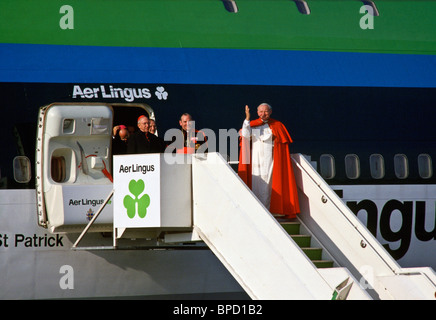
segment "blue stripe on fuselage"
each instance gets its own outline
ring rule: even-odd
[[[307,51],[255,50],[176,48],[154,48],[108,47],[17,44],[0,44],[0,82],[98,83],[154,83],[199,84],[266,85],[356,86],[395,87],[436,87],[436,55],[391,54]]]

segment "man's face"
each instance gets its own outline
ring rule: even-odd
[[[156,125],[154,121],[152,120],[150,120],[149,125],[149,132],[155,134],[156,130]]]
[[[179,123],[183,130],[187,131],[189,128],[189,122],[192,121],[190,116],[188,115],[183,115],[179,121]]]
[[[149,119],[145,117],[142,117],[138,122],[138,127],[140,131],[144,132],[148,132],[149,128]]]
[[[262,105],[258,107],[257,111],[258,115],[262,121],[266,121],[269,120],[270,116],[272,112],[269,107],[265,105]]]

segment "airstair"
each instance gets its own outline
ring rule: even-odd
[[[352,289],[348,292],[348,299],[435,299],[436,279],[435,274],[431,268],[409,269],[402,269],[357,218],[343,203],[302,155],[292,155],[300,200],[301,213],[295,221],[279,221],[272,217],[218,155],[208,155],[207,160],[193,159],[193,177],[194,229],[239,281],[251,297],[263,299],[329,299],[337,285],[347,278]]]
[[[157,189],[161,191],[157,221],[139,226],[131,224],[132,219],[126,224],[118,223],[120,215],[126,215],[122,204],[126,191],[120,191],[117,175],[114,176],[114,248],[117,248],[117,242],[134,230],[137,238],[143,231],[147,238],[160,235],[166,244],[202,241],[208,246],[252,299],[303,299],[307,300],[352,299],[362,300],[373,299],[435,299],[436,287],[436,275],[431,268],[401,268],[359,220],[343,203],[303,156],[298,154],[292,156],[299,194],[301,213],[295,220],[277,219],[264,207],[219,153],[210,153],[206,156],[184,156],[184,162],[177,165],[177,170],[161,155],[149,155],[156,161],[152,168],[161,176]],[[114,156],[114,174],[122,161],[131,164],[138,161],[138,156]],[[150,193],[150,207],[155,195]],[[135,179],[127,178],[124,184]],[[146,217],[152,216],[151,209]],[[122,198],[117,198],[117,194],[122,194]]]

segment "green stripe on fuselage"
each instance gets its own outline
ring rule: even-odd
[[[13,43],[104,46],[214,48],[333,51],[436,54],[436,1],[405,1],[383,0],[375,1],[381,15],[374,18],[374,29],[361,30],[360,21],[365,15],[359,12],[363,2],[355,0],[307,0],[311,10],[310,16],[299,13],[294,2],[290,0],[236,0],[239,10],[237,14],[227,12],[220,0],[105,0],[70,1],[44,0],[35,1],[21,0],[1,0],[0,5],[0,43]],[[74,21],[74,29],[61,29],[59,23],[64,14],[59,11],[65,3],[73,7]]]

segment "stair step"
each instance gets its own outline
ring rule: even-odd
[[[332,260],[311,260],[315,265],[318,268],[332,268],[334,265]]]
[[[281,225],[288,234],[292,235],[296,235],[300,234],[300,222],[290,221],[288,222],[282,222],[280,223]]]
[[[311,247],[311,235],[306,235],[300,234],[300,221],[290,221],[281,221],[280,224],[284,229],[292,238],[317,268],[329,268],[333,267],[333,261],[329,260],[322,260],[322,248],[315,248]]]
[[[300,246],[298,247],[310,247],[311,243],[311,236],[307,235],[306,235],[294,234],[296,235],[291,235],[292,239]]]
[[[310,260],[322,260],[322,250],[321,248],[317,248],[305,247],[301,249],[303,250],[303,252],[307,255]]]

